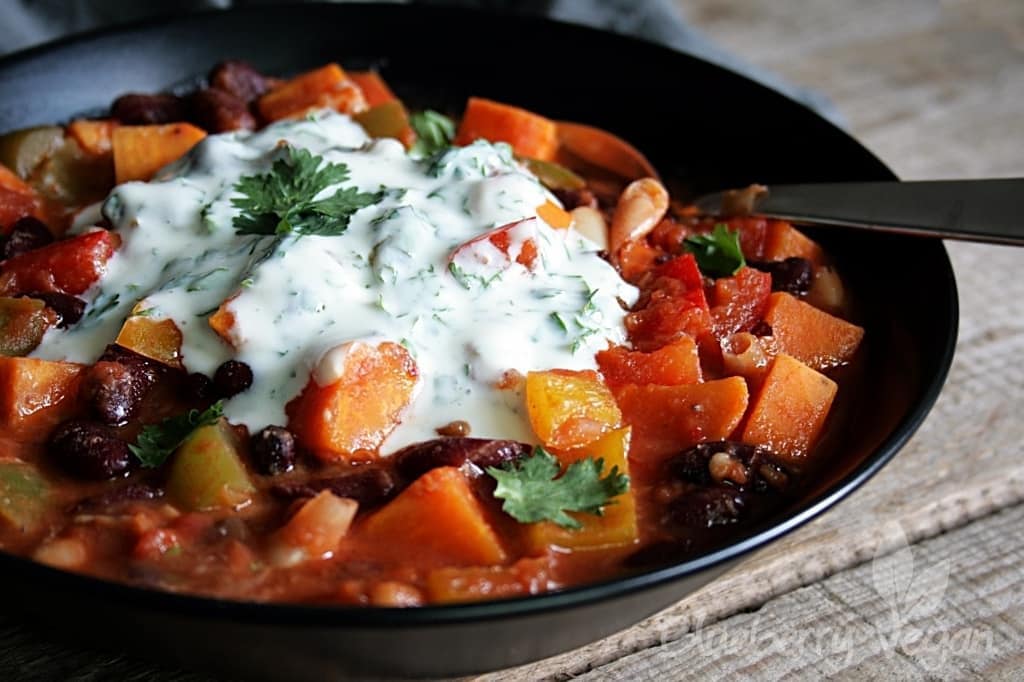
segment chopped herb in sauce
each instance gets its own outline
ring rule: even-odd
[[[143,427],[134,444],[128,445],[131,451],[145,468],[154,468],[160,466],[184,441],[194,431],[200,427],[215,423],[223,414],[222,402],[218,401],[202,412],[193,409],[186,413],[165,419],[159,423]]]
[[[275,235],[282,236],[294,233],[305,235],[336,236],[344,232],[353,213],[380,200],[380,193],[360,193],[356,187],[340,188],[327,198],[316,199],[319,194],[330,187],[347,181],[349,177],[348,166],[342,163],[324,163],[323,157],[316,155],[305,149],[288,146],[284,157],[275,161],[269,173],[240,177],[234,189],[243,196],[232,199],[232,205],[242,211],[232,222],[238,234]]]
[[[586,458],[575,461],[559,476],[561,470],[559,460],[538,445],[530,457],[502,468],[488,467],[486,472],[498,482],[493,496],[504,501],[502,509],[518,521],[524,523],[551,521],[565,528],[578,529],[583,525],[566,512],[582,512],[602,516],[605,505],[614,503],[613,498],[627,491],[630,479],[615,466],[605,477],[601,475],[604,464],[602,459]]]

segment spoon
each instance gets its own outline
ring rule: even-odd
[[[842,226],[868,230],[1009,245],[1024,246],[1024,178],[1005,179],[776,185],[769,188],[755,185],[743,190],[732,190],[703,196],[695,202],[701,212],[712,214],[751,214],[803,223]]]

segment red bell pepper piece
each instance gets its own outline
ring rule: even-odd
[[[51,244],[47,246],[12,257],[0,264],[0,290],[6,297],[37,292],[55,292],[76,295],[81,294],[101,277],[119,242],[117,235],[105,230],[96,230]]]

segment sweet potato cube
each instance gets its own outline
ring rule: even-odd
[[[120,124],[116,119],[102,119],[96,120],[78,119],[71,122],[68,126],[68,132],[76,141],[85,153],[92,156],[106,156],[112,152],[113,138],[113,132]]]
[[[784,292],[777,292],[771,295],[764,319],[771,327],[773,337],[780,352],[786,353],[815,369],[822,370],[844,364],[849,361],[857,349],[864,335],[864,329],[825,312]]]
[[[376,450],[400,421],[401,415],[412,398],[418,377],[416,364],[406,349],[398,344],[386,341],[377,345],[358,342],[351,342],[332,350],[321,363],[330,362],[333,366],[331,383],[322,386],[317,383],[317,375],[323,380],[323,373],[317,371],[300,395],[287,405],[289,425],[302,445],[326,462],[350,460],[353,453]]]
[[[348,77],[361,89],[368,106],[373,107],[398,99],[377,71],[363,71],[349,72]]]
[[[78,364],[20,357],[0,357],[0,427],[10,436],[24,440],[37,441],[45,440],[53,426],[75,414],[78,408],[76,398],[83,366]]]
[[[551,161],[558,146],[558,133],[556,125],[553,121],[521,108],[481,98],[470,97],[455,138],[455,145],[468,145],[478,139],[509,143],[518,156]]]
[[[361,541],[370,543],[374,551],[398,560],[416,555],[418,565],[449,566],[475,566],[499,564],[505,561],[506,554],[495,531],[487,520],[465,474],[456,467],[440,467],[427,472],[397,497],[367,519],[358,530]]]
[[[608,548],[632,544],[637,541],[638,534],[634,491],[632,487],[624,493],[614,498],[613,503],[605,506],[602,516],[585,513],[567,512],[582,524],[582,528],[574,529],[563,528],[552,522],[539,522],[525,526],[526,543],[531,553],[541,553],[551,545],[575,550]],[[608,433],[584,448],[557,454],[564,468],[579,459],[590,457],[603,459],[604,465],[602,475],[606,477],[613,467],[618,467],[619,472],[628,474],[627,454],[630,442],[630,427],[625,427]]]
[[[628,385],[618,390],[616,395],[625,423],[633,428],[632,444],[630,448],[630,463],[646,467],[656,466],[666,457],[701,442],[727,439],[737,427],[745,414],[749,396],[746,382],[740,377],[730,377],[710,382],[678,386]]]
[[[115,340],[116,344],[171,367],[181,369],[183,365],[181,355],[182,335],[173,320],[167,319],[155,319],[145,315],[147,308],[144,301],[136,305],[124,324]]]
[[[798,257],[806,259],[817,265],[824,262],[824,252],[818,244],[788,223],[783,221],[769,221],[766,229],[763,255],[762,259],[767,261],[780,260],[792,257]]]
[[[561,450],[581,447],[592,442],[605,433],[620,426],[622,421],[622,415],[611,392],[597,374],[592,371],[549,370],[528,373],[526,383],[526,400],[529,419],[534,432],[545,446]]]
[[[776,357],[754,400],[749,418],[741,437],[743,442],[768,447],[787,463],[798,466],[804,461],[819,435],[837,391],[837,384],[827,377],[790,356],[784,354]]]
[[[550,556],[524,558],[509,566],[466,567],[450,567],[435,569],[428,574],[426,582],[427,595],[432,603],[450,603],[509,598],[542,593],[558,587],[552,575],[552,560]]]
[[[235,325],[235,316],[229,307],[231,303],[237,295],[237,294],[226,299],[208,319],[208,323],[213,330],[227,343],[233,347],[237,347],[238,343],[234,327]]]
[[[299,75],[267,93],[258,100],[257,107],[264,120],[272,121],[299,116],[313,108],[332,108],[343,113],[352,114],[358,113],[367,109],[367,102],[360,88],[349,78],[338,64],[332,63]]]
[[[614,390],[618,387],[628,384],[637,384],[676,385],[697,383],[701,381],[701,367],[696,343],[691,337],[683,336],[668,345],[647,353],[618,346],[597,353],[597,362],[607,384]]]
[[[563,229],[567,228],[572,224],[573,218],[571,214],[559,206],[547,199],[544,203],[537,207],[536,212],[538,216],[549,225],[557,229]]]
[[[162,168],[184,156],[188,151],[206,136],[206,132],[188,123],[173,123],[161,125],[120,126],[114,129],[112,135],[112,144],[116,182],[119,184],[130,181],[148,181]]]

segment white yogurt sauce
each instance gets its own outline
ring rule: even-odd
[[[494,386],[508,370],[595,368],[594,352],[625,339],[621,301],[631,305],[638,295],[596,252],[596,246],[572,230],[554,230],[536,216],[536,207],[553,198],[528,171],[515,162],[508,145],[477,142],[434,159],[413,159],[396,140],[369,140],[361,128],[346,116],[326,111],[305,120],[277,123],[259,132],[208,136],[183,160],[164,170],[153,183],[127,182],[113,190],[103,209],[123,240],[101,280],[84,296],[89,303],[82,321],[70,330],[50,330],[33,356],[93,363],[135,306],[157,319],[172,319],[183,334],[182,357],[187,370],[209,373],[231,356],[252,366],[253,387],[225,403],[226,416],[253,429],[286,422],[284,406],[303,389],[313,373],[322,381],[330,372],[329,351],[344,342],[390,340],[404,344],[416,360],[420,376],[416,397],[382,451],[436,437],[435,428],[458,419],[469,422],[474,436],[533,440],[520,395]],[[231,222],[239,211],[230,204],[239,177],[265,173],[281,154],[281,140],[348,167],[350,176],[342,186],[383,193],[381,202],[356,211],[342,236],[289,236],[282,239],[236,234]],[[237,294],[228,307],[235,317],[233,349],[210,329],[207,318],[223,301]],[[485,237],[453,253],[489,230],[530,217],[508,230],[507,256]],[[515,261],[531,238],[539,251],[531,270]]]

